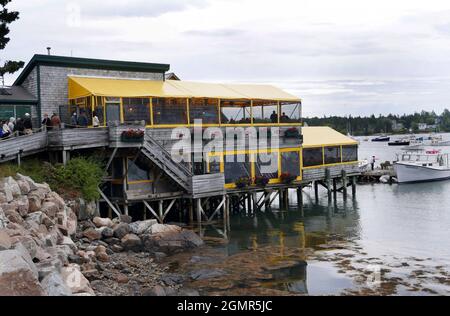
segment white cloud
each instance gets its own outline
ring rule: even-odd
[[[152,0],[111,1],[79,0],[14,0],[10,6],[21,11],[21,19],[12,25],[11,42],[0,57],[28,60],[34,53],[45,53],[46,46],[52,46],[54,54],[88,57],[171,63],[173,71],[185,80],[249,82],[270,82],[298,95],[304,99],[306,114],[352,114],[390,111],[411,112],[422,107],[439,109],[447,105],[450,96],[444,85],[450,81],[444,77],[450,70],[450,2],[442,0],[376,1],[345,0],[341,1],[327,0]],[[76,28],[70,23],[71,12],[66,9],[69,3],[80,7],[80,23]]]

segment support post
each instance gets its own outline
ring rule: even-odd
[[[347,193],[348,189],[347,191],[348,181],[347,174],[345,170],[342,170],[342,178],[343,190],[344,200],[348,199],[347,198],[347,195],[348,191]]]
[[[279,192],[278,196],[279,198],[278,197],[279,201],[279,206],[281,210],[283,210],[285,206],[284,203],[284,194],[282,189],[280,189]]]
[[[248,214],[251,214],[252,212],[252,196],[249,192],[249,194],[247,194],[248,211]]]
[[[191,225],[194,221],[194,208],[193,201],[191,200],[189,200],[189,222]]]
[[[353,197],[356,197],[356,187],[357,185],[356,180],[356,176],[353,176],[352,179],[352,193]]]
[[[297,203],[298,209],[302,209],[303,207],[303,186],[299,186],[297,189]]]
[[[326,185],[327,189],[328,201],[330,202],[332,199],[331,179],[331,173],[329,169],[326,169],[325,176]]]
[[[317,204],[319,200],[319,193],[318,182],[316,181],[314,181],[314,186],[315,198]]]
[[[163,209],[163,200],[160,200],[158,203],[158,208],[159,206],[158,212],[159,210],[159,217],[162,225],[163,223],[163,216],[164,218]]]
[[[68,151],[64,150],[62,152],[62,161],[64,166],[68,165],[67,164],[68,158],[67,152]]]
[[[202,218],[202,210],[201,199],[197,199],[197,221],[200,228],[201,228]]]

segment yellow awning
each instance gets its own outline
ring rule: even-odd
[[[158,97],[181,98],[210,98],[236,100],[257,100],[288,101],[301,102],[299,98],[273,86],[265,85],[250,85],[202,83],[182,81],[160,81],[121,79],[98,78],[69,76],[69,99],[73,99],[83,97],[90,95],[116,97]]]
[[[358,145],[358,142],[349,137],[346,136],[329,127],[303,127],[302,130],[304,138],[304,142],[303,146],[306,147],[327,146],[350,145]]]

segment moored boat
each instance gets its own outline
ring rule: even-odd
[[[423,153],[419,153],[405,152],[399,157],[398,161],[394,163],[394,168],[397,174],[398,183],[410,183],[436,181],[450,179],[450,167],[448,154],[443,154],[437,150],[433,150]]]
[[[408,146],[410,145],[410,141],[408,140],[397,140],[393,142],[389,142],[388,145],[391,146]]]
[[[390,141],[390,137],[386,136],[380,136],[378,137],[377,137],[373,139],[372,138],[372,142],[388,142]]]

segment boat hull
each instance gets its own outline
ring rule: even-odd
[[[410,144],[410,142],[391,142],[387,144],[390,146],[409,146]]]
[[[394,164],[394,166],[397,176],[398,183],[409,183],[428,182],[445,180],[450,179],[450,169],[440,169],[415,165],[399,163]]]
[[[384,138],[378,138],[372,139],[372,142],[388,142],[390,141],[390,137],[386,137]]]

